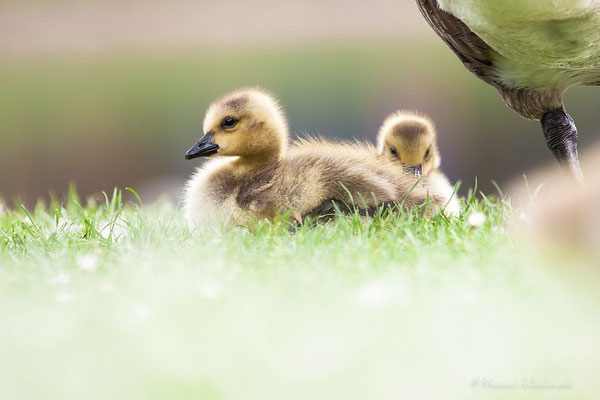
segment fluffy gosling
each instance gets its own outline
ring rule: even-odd
[[[294,147],[288,148],[288,124],[283,111],[275,99],[266,92],[255,89],[242,89],[229,94],[218,100],[209,107],[204,122],[204,137],[185,154],[187,159],[222,156],[207,163],[196,172],[187,183],[184,195],[184,212],[191,226],[210,221],[232,224],[246,224],[256,218],[272,219],[288,212],[298,221],[313,210],[330,201],[355,202],[370,208],[382,202],[403,202],[406,207],[423,204],[428,198],[428,193],[423,187],[414,187],[414,179],[406,174],[398,174],[392,162],[377,162],[377,154],[366,160],[355,151],[328,147],[325,142],[316,149]]]
[[[450,199],[445,209],[447,214],[455,215],[460,212],[460,206],[453,187],[447,178],[440,170],[441,158],[437,143],[437,134],[434,124],[428,117],[407,111],[398,111],[387,118],[379,130],[377,141],[377,151],[381,156],[400,164],[405,171],[419,178],[423,177],[423,181],[432,192],[442,194],[445,198]]]

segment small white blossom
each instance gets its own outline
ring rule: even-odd
[[[50,283],[54,285],[65,285],[69,283],[70,281],[70,277],[68,274],[64,273],[59,273],[50,280]]]
[[[531,222],[531,220],[529,216],[525,213],[523,212],[519,214],[519,219],[521,222],[525,222],[527,223]]]
[[[200,293],[206,298],[210,300],[214,300],[218,298],[222,290],[221,285],[215,282],[206,282],[208,283],[203,283],[200,287]]]
[[[459,298],[465,303],[475,303],[478,301],[478,297],[475,293],[466,291],[463,292],[459,294]]]
[[[115,291],[116,288],[115,287],[111,282],[104,282],[100,285],[99,290],[103,293],[109,293]]]
[[[82,255],[77,257],[77,263],[80,269],[84,271],[93,271],[97,268],[98,260],[98,256],[94,254],[85,254],[87,255]]]
[[[484,224],[486,220],[486,216],[483,213],[479,212],[475,212],[470,215],[469,214],[468,221],[469,225],[476,228],[481,228]]]
[[[71,233],[75,233],[80,232],[83,228],[82,224],[78,224],[74,223],[68,219],[62,217],[57,221],[56,230],[65,231]]]
[[[147,306],[142,304],[138,304],[133,307],[133,313],[135,317],[141,320],[146,320],[152,317],[153,313],[151,309]]]
[[[66,292],[62,292],[58,294],[57,293],[56,299],[57,301],[62,303],[70,301],[73,299],[73,295],[70,293]]]
[[[129,227],[128,229],[127,221],[123,218],[119,218],[114,224],[112,223],[105,225],[100,231],[101,236],[105,239],[109,239],[112,233],[112,238],[117,241],[122,241],[126,237],[129,232]]]
[[[358,289],[356,296],[356,300],[360,305],[370,307],[383,307],[387,305],[391,302],[393,294],[392,288],[388,284],[377,282],[372,282],[364,285]]]

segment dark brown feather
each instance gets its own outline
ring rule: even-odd
[[[506,105],[526,118],[538,120],[546,113],[562,108],[562,90],[556,90],[540,91],[527,88],[510,88],[503,82],[494,65],[494,59],[501,56],[478,36],[461,20],[440,8],[437,0],[417,0],[417,4],[421,12],[429,24],[440,37],[454,52],[463,63],[465,67],[483,81],[498,89]]]
[[[502,86],[500,80],[495,71],[493,59],[497,53],[479,37],[469,29],[470,28],[459,19],[439,7],[437,0],[416,0],[421,12],[429,24],[442,39],[454,52],[464,64],[466,68],[487,83],[496,87]]]

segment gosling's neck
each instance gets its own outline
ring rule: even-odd
[[[287,148],[288,140],[288,135],[287,130],[275,129],[261,125],[261,135],[251,147],[251,152],[244,154],[239,154],[237,159],[233,164],[234,172],[239,176],[266,168],[270,169],[281,164]]]
[[[281,153],[269,153],[265,154],[260,154],[241,156],[236,159],[232,164],[232,167],[235,174],[239,176],[248,174],[262,169],[268,167],[281,164],[283,156]]]

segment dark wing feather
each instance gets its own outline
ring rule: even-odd
[[[496,74],[493,62],[493,58],[497,53],[479,37],[474,33],[459,19],[439,7],[437,0],[417,0],[418,7],[425,18],[430,25],[435,31],[454,52],[464,64],[466,68],[487,83],[496,87],[502,86],[499,78]]]
[[[482,80],[494,87],[499,91],[506,105],[526,118],[538,120],[547,112],[562,108],[562,90],[537,91],[529,88],[518,88],[509,87],[500,78],[493,62],[501,56],[475,34],[468,26],[459,19],[439,7],[438,0],[417,0],[417,4],[425,18],[435,31],[455,53],[463,63],[466,68]]]

